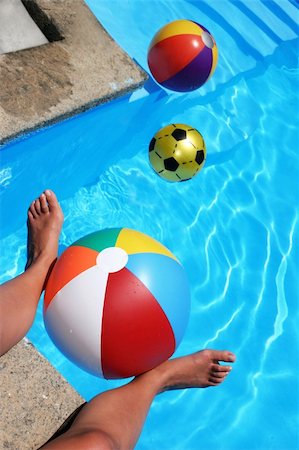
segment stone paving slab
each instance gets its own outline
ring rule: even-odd
[[[0,359],[0,402],[1,406],[0,421],[0,449],[17,450],[35,450],[47,441],[67,418],[84,400],[34,347],[33,345],[23,340]]]
[[[3,143],[20,134],[60,120],[134,90],[143,85],[148,76],[114,41],[97,20],[83,0],[24,0],[24,5],[30,7],[35,4],[42,13],[39,18],[45,29],[41,28],[48,39],[47,30],[56,41],[37,47],[0,55],[0,143]]]

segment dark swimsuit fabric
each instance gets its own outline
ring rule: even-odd
[[[85,402],[76,409],[64,422],[59,428],[48,441],[44,444],[38,449],[36,450],[40,450],[47,444],[60,436],[70,429],[75,419],[81,410],[86,404],[88,402]]]

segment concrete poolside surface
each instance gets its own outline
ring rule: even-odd
[[[54,368],[49,362],[38,353],[32,344],[23,340],[0,359],[0,375],[1,379],[0,390],[1,415],[0,424],[0,448],[11,450],[35,450],[48,440],[71,413],[75,409],[85,401]]]

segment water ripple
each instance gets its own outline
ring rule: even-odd
[[[272,336],[270,336],[266,342],[264,356],[269,348],[278,337],[282,335],[283,331],[283,325],[288,315],[288,308],[285,295],[284,288],[284,282],[287,269],[287,261],[290,256],[291,252],[293,248],[293,237],[296,226],[297,220],[297,215],[295,219],[291,226],[289,234],[289,246],[287,252],[283,256],[277,272],[276,280],[277,292],[277,314],[274,325],[274,332]]]
[[[214,336],[207,340],[204,344],[204,348],[210,348],[210,344],[213,342],[217,342],[218,341],[221,334],[222,333],[228,329],[235,319],[239,314],[243,308],[244,307],[244,303],[238,307],[236,311],[233,312],[230,318],[222,327],[218,329]]]

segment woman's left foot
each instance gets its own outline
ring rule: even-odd
[[[63,214],[55,194],[51,190],[46,190],[41,194],[39,198],[32,202],[28,210],[28,218],[27,222],[28,230],[27,253],[27,261],[25,269],[26,270],[38,261],[42,261],[50,267],[57,258],[58,248],[58,242],[63,222]]]

